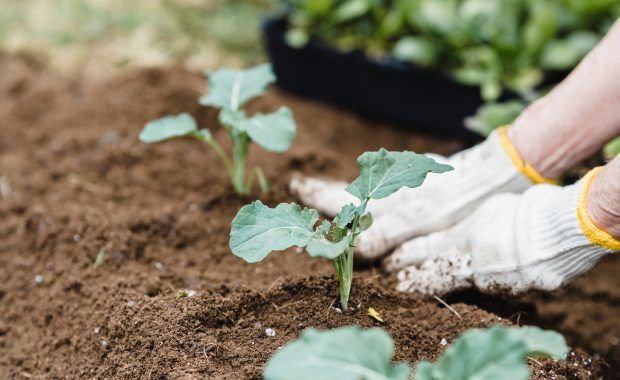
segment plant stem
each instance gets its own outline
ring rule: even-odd
[[[340,301],[343,311],[348,309],[348,303],[353,277],[355,242],[356,238],[359,233],[359,223],[362,216],[357,212],[352,223],[351,233],[349,239],[349,245],[346,254],[346,258],[344,253],[337,258],[341,260],[340,267],[339,279]],[[359,209],[364,210],[368,200],[367,200],[362,203]]]
[[[231,134],[231,139],[233,142],[233,168],[231,180],[234,190],[239,194],[244,195],[248,193],[249,189],[245,182],[245,171],[246,159],[248,148],[249,138],[246,133]]]

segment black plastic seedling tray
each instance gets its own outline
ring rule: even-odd
[[[310,43],[302,48],[293,48],[286,43],[284,38],[288,23],[285,18],[267,19],[263,24],[263,31],[271,61],[280,86],[292,92],[353,110],[375,119],[395,122],[419,130],[442,135],[471,139],[477,136],[463,126],[463,118],[473,115],[482,102],[479,87],[462,85],[438,72],[420,68],[391,59],[379,61],[370,59],[360,52],[343,53],[322,44]]]

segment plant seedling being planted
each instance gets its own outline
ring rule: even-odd
[[[220,157],[227,171],[234,189],[239,194],[244,195],[251,191],[254,181],[257,180],[263,192],[269,191],[269,185],[260,167],[254,167],[250,173],[246,175],[246,160],[250,142],[254,141],[267,151],[282,153],[289,149],[296,134],[296,126],[291,111],[285,106],[272,113],[266,114],[259,113],[249,117],[242,108],[248,101],[265,93],[268,86],[276,80],[270,65],[264,64],[245,70],[222,69],[208,74],[209,93],[199,99],[201,105],[216,107],[220,109],[219,122],[227,129],[232,147],[232,156],[230,158],[225,149],[214,139],[209,129],[198,129],[196,120],[190,115],[186,113],[173,116],[172,115],[147,123],[139,137],[142,142],[155,143],[178,137],[191,137],[210,145]]]
[[[365,211],[370,200],[386,198],[403,187],[414,188],[422,184],[428,173],[440,173],[452,170],[450,166],[437,163],[431,158],[411,152],[392,152],[382,149],[376,152],[366,152],[358,158],[357,163],[360,169],[360,176],[347,186],[346,190],[361,201],[358,205],[346,204],[331,222],[326,220],[315,227],[319,219],[319,212],[313,209],[303,208],[293,203],[283,203],[271,208],[258,201],[242,207],[232,222],[230,241],[231,250],[237,256],[251,263],[262,261],[271,251],[283,250],[293,246],[304,247],[311,257],[324,257],[332,260],[339,281],[340,301],[343,310],[347,309],[353,275],[355,241],[359,234],[371,226],[372,220],[371,215]]]

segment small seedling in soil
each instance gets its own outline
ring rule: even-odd
[[[250,143],[254,141],[267,151],[281,153],[289,149],[296,134],[296,127],[291,111],[285,106],[272,113],[266,114],[259,113],[249,117],[242,108],[248,101],[265,93],[268,86],[276,80],[270,65],[264,64],[245,70],[222,69],[208,74],[209,93],[199,99],[201,105],[220,108],[219,121],[227,129],[232,147],[232,154],[230,158],[225,149],[214,139],[210,130],[206,128],[198,129],[197,122],[191,115],[184,113],[174,116],[169,116],[147,123],[140,135],[140,141],[147,143],[155,143],[178,137],[192,137],[211,146],[221,159],[227,171],[234,189],[239,195],[249,194],[256,180],[263,192],[269,191],[269,184],[261,168],[256,166],[246,175],[246,160]]]
[[[312,329],[307,329],[299,339],[288,344],[271,358],[264,369],[265,380],[295,379],[300,380],[312,379],[337,380],[371,379],[376,380],[406,380],[410,378],[410,366],[405,363],[392,364],[394,346],[391,338],[384,330],[377,328],[364,330],[356,326],[350,326],[322,332]],[[569,350],[562,335],[552,331],[545,331],[535,327],[505,327],[497,325],[486,329],[472,329],[460,335],[434,364],[423,360],[416,366],[414,379],[419,380],[449,380],[498,379],[527,380],[531,375],[526,363],[528,357],[548,357],[563,359]]]
[[[318,211],[291,203],[283,203],[271,208],[258,201],[242,207],[232,222],[230,241],[231,250],[237,256],[251,263],[262,261],[271,251],[283,250],[293,246],[304,247],[311,257],[324,257],[332,260],[339,281],[340,301],[343,310],[347,310],[353,274],[354,253],[356,238],[372,224],[372,216],[365,211],[370,200],[386,198],[403,187],[413,188],[420,186],[429,172],[440,173],[452,170],[450,166],[437,163],[431,158],[411,152],[392,152],[382,149],[376,152],[366,152],[358,158],[357,163],[360,169],[360,176],[345,188],[361,202],[357,205],[346,204],[331,222],[326,220],[315,227],[319,219]]]

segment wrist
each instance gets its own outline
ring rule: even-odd
[[[592,221],[597,227],[613,236],[620,241],[620,210],[614,210],[620,203],[620,181],[618,181],[616,172],[620,172],[620,160],[616,160],[607,166],[601,169],[592,182],[587,199],[587,207],[588,215]]]
[[[538,184],[546,183],[551,184],[556,184],[556,181],[551,179],[540,173],[528,160],[524,159],[521,153],[510,137],[510,128],[506,127],[502,127],[497,132],[498,139],[504,151],[516,169],[533,183]]]
[[[603,168],[598,167],[587,173],[585,177],[580,182],[577,207],[577,218],[582,231],[585,236],[593,245],[598,246],[607,250],[616,251],[620,251],[620,240],[606,230],[597,225],[602,221],[593,219],[591,210],[592,204],[600,201],[599,197],[600,193],[591,194],[592,186]],[[602,182],[606,182],[602,178],[598,178],[599,186]]]

